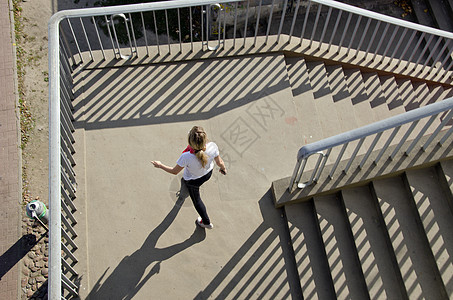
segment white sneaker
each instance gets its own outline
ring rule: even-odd
[[[198,217],[196,221],[196,224],[203,228],[210,229],[214,228],[213,227],[213,224],[211,223],[207,225],[205,223],[204,225],[201,217]]]

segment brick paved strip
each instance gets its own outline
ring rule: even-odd
[[[10,4],[9,0],[0,0],[0,121],[0,276],[0,299],[19,299],[20,295],[19,291],[20,271],[21,266],[20,261],[20,251],[17,251],[20,246],[20,203],[21,199],[20,176],[20,170],[19,131],[18,120],[15,107],[16,108],[15,61],[13,42],[11,38],[11,19]]]

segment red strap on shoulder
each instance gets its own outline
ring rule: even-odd
[[[194,149],[189,145],[187,147],[183,152],[184,153],[185,152],[189,152],[193,154],[195,153]]]

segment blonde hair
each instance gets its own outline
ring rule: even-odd
[[[203,149],[206,145],[207,141],[207,135],[203,128],[199,126],[194,126],[190,131],[188,137],[188,142],[190,146],[194,149],[195,153],[196,156],[201,163],[203,168],[204,167],[205,167],[208,161],[208,156],[203,150]]]

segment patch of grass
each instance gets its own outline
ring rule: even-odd
[[[22,15],[22,9],[20,4],[23,0],[13,0],[14,20],[16,51],[16,59],[18,88],[19,100],[20,120],[21,140],[21,144],[20,146],[22,150],[25,148],[29,139],[31,130],[34,128],[34,119],[25,98],[25,83],[24,85],[25,69],[26,63],[31,61],[29,57],[27,57],[27,51],[23,47],[24,40],[31,39],[23,32],[25,19]]]

